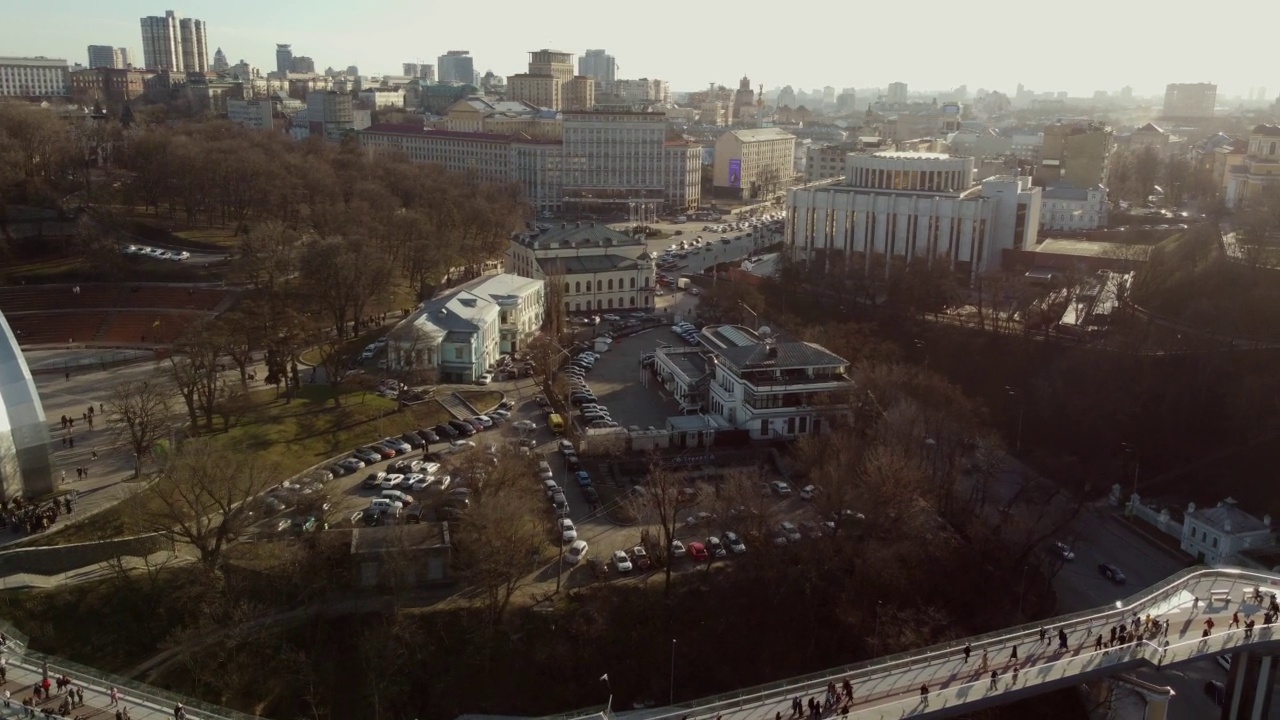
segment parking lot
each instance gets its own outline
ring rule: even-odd
[[[669,397],[662,396],[650,385],[651,377],[641,366],[641,358],[644,353],[653,351],[660,342],[671,342],[666,337],[671,333],[665,324],[633,335],[616,339],[609,350],[603,353],[592,369],[585,374],[585,381],[600,403],[607,406],[610,416],[623,427],[664,428],[668,417],[676,412],[676,407]]]

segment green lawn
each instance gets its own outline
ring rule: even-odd
[[[396,403],[371,393],[349,392],[344,395],[342,406],[334,408],[330,387],[306,384],[291,403],[276,397],[274,388],[252,393],[253,407],[231,431],[215,436],[222,442],[239,445],[261,453],[264,458],[277,464],[281,481],[327,459],[350,451],[358,446],[389,435],[398,435],[409,430],[432,426],[448,419],[448,413],[435,401],[423,402],[396,412]],[[128,536],[143,531],[132,521],[127,502],[117,504],[63,530],[51,534],[34,536],[21,544],[28,546],[62,545]]]

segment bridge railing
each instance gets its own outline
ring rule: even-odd
[[[1200,566],[1185,569],[1168,578],[1154,591],[1145,589],[1113,605],[1079,612],[947,642],[921,650],[904,652],[687,702],[671,705],[670,712],[651,715],[652,720],[673,718],[710,716],[787,696],[802,695],[823,690],[829,682],[839,683],[846,678],[858,685],[870,677],[919,669],[941,660],[954,659],[967,643],[979,655],[985,650],[1038,640],[1040,628],[1085,624],[1091,632],[1132,616],[1135,612],[1177,596],[1195,581],[1213,577],[1231,581],[1233,591],[1241,592],[1256,585],[1273,586],[1280,583],[1276,576],[1237,568],[1208,568]],[[591,713],[576,712],[554,717],[567,719]]]

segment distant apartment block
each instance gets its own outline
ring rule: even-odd
[[[87,67],[91,69],[100,68],[122,69],[131,67],[132,63],[129,48],[95,45],[89,45],[88,50],[88,60]]]
[[[485,182],[517,182],[524,188],[527,200],[540,212],[625,212],[636,204],[651,206],[655,210],[687,211],[697,207],[701,199],[701,148],[687,141],[667,139],[664,113],[583,111],[562,113],[562,137],[533,138],[524,133],[500,134],[438,130],[415,125],[378,124],[360,133],[361,142],[371,155],[402,153],[415,162],[437,163],[452,171],[468,173]],[[485,107],[474,107],[473,122],[489,128]]]
[[[247,128],[257,130],[272,130],[274,126],[273,102],[269,100],[248,100],[230,99],[226,101],[227,111],[227,120]]]
[[[574,76],[572,54],[554,50],[543,49],[530,53],[528,72],[509,76],[506,85],[506,99],[528,103],[541,107],[557,110],[590,110],[594,105],[595,81],[587,76]]]
[[[1115,149],[1114,133],[1111,128],[1097,123],[1078,122],[1074,123],[1055,123],[1044,128],[1040,159],[1035,175],[1036,182],[1044,186],[1051,186],[1064,182],[1078,188],[1086,188],[1106,183],[1110,170],[1110,161]]]
[[[69,68],[66,60],[41,57],[0,57],[0,97],[56,97],[67,96],[70,92]]]
[[[438,57],[437,65],[438,81],[442,83],[475,83],[474,61],[466,50],[450,50],[444,55]]]
[[[713,188],[718,197],[741,199],[764,199],[781,194],[792,181],[795,162],[795,136],[776,127],[727,131],[716,139],[713,174]]]
[[[166,11],[165,16],[151,16],[140,19],[144,61],[147,69],[161,71],[190,72],[204,72],[209,70],[206,27],[203,21],[190,18],[181,18],[173,11]]]
[[[1217,89],[1216,83],[1173,83],[1167,85],[1162,110],[1162,118],[1213,118],[1216,105]]]
[[[889,83],[885,97],[884,102],[890,105],[899,105],[908,103],[908,84],[901,82]]]
[[[1109,207],[1107,188],[1099,184],[1088,188],[1078,188],[1065,182],[1043,189],[1040,218],[1041,230],[1077,232],[1105,228],[1107,224]]]
[[[588,49],[578,61],[578,75],[585,76],[602,85],[606,85],[614,82],[616,78],[617,63],[614,57],[602,49]]]
[[[141,97],[154,87],[158,90],[156,86],[158,74],[152,71],[114,68],[95,68],[70,72],[70,87],[72,97],[90,106],[95,101],[114,104],[124,103]]]
[[[339,140],[348,132],[368,128],[370,124],[370,111],[355,109],[352,97],[348,94],[332,91],[308,93],[306,116],[307,134],[331,140]]]

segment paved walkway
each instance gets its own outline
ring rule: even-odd
[[[811,697],[823,701],[830,681],[839,689],[847,678],[853,689],[848,715],[829,710],[822,716],[885,720],[909,717],[954,715],[1077,684],[1089,678],[1140,666],[1162,667],[1240,650],[1244,646],[1266,645],[1271,652],[1280,644],[1280,629],[1261,624],[1268,597],[1261,605],[1252,597],[1255,586],[1267,593],[1280,591],[1280,575],[1229,568],[1194,568],[1113,607],[1048,620],[1045,641],[1040,640],[1040,626],[1024,626],[792,680],[768,689],[755,688],[675,706],[650,717],[764,720],[791,718],[793,697],[805,705]],[[1110,627],[1148,616],[1171,623],[1167,638],[1154,631],[1140,641],[1109,648]],[[1253,618],[1257,624],[1251,639],[1244,629],[1228,627],[1236,611],[1243,623]],[[1200,637],[1209,617],[1216,623],[1209,638]],[[1059,629],[1066,634],[1066,649],[1059,649]],[[972,655],[966,660],[962,651],[968,642]],[[1104,639],[1103,650],[1096,650],[1099,634]]]

